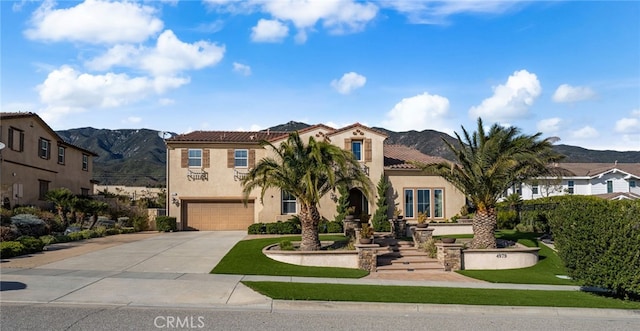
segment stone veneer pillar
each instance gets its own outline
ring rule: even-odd
[[[343,231],[345,236],[356,238],[357,234],[359,231],[358,227],[360,226],[360,220],[358,219],[353,219],[349,220],[345,219],[344,221],[343,219]]]
[[[406,236],[406,220],[404,219],[393,219],[391,220],[392,226],[392,231],[394,235],[395,238],[398,239],[402,238]]]
[[[437,251],[437,258],[439,262],[443,264],[445,271],[454,271],[462,269],[462,250],[465,245],[454,243],[452,244],[436,243]]]
[[[410,228],[412,235],[415,247],[420,247],[430,239],[432,238],[432,234],[434,230],[435,229],[429,228],[419,228],[416,226],[411,226]]]
[[[380,246],[377,244],[356,244],[355,246],[358,253],[358,267],[359,269],[371,272],[376,272],[377,266],[377,251]]]

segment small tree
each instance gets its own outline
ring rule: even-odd
[[[338,192],[339,196],[336,205],[336,210],[337,214],[334,221],[342,222],[347,214],[348,214],[348,210],[350,202],[349,197],[350,199],[348,187],[344,185],[340,185],[338,188]]]
[[[59,188],[48,191],[45,195],[45,199],[48,201],[53,203],[57,211],[59,217],[63,224],[67,225],[67,221],[64,210],[72,207],[74,200],[75,196],[69,189],[65,188]]]
[[[386,195],[389,190],[390,186],[389,182],[385,178],[384,174],[381,174],[379,181],[377,185],[377,191],[376,210],[372,219],[373,229],[378,232],[390,232],[390,224],[388,220],[388,203]]]

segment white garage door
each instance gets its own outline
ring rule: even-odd
[[[248,202],[246,206],[241,200],[221,200],[219,201],[202,201],[186,202],[186,225],[185,230],[216,231],[219,230],[247,230],[248,226],[254,223],[254,201]]]

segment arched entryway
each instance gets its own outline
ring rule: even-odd
[[[352,188],[349,192],[349,206],[355,207],[355,211],[354,215],[358,218],[363,214],[369,214],[368,200],[361,190],[357,188]]]

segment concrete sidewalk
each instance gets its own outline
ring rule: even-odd
[[[103,248],[94,245],[67,247],[68,258],[62,258],[59,252],[65,249],[36,254],[29,258],[3,260],[0,277],[1,282],[0,303],[48,303],[163,307],[199,307],[218,309],[244,309],[266,311],[291,310],[393,310],[410,312],[425,309],[462,309],[455,305],[429,305],[376,303],[296,302],[274,300],[253,291],[240,282],[245,281],[268,281],[313,283],[451,287],[466,288],[544,290],[580,290],[577,286],[527,285],[517,284],[493,284],[465,278],[452,278],[456,281],[444,281],[453,273],[435,272],[430,276],[424,273],[425,279],[417,280],[367,277],[360,279],[228,275],[216,275],[208,273],[235,244],[245,236],[243,232],[180,232],[163,234],[141,234],[137,237],[115,237],[100,243]],[[513,307],[476,307],[472,309],[485,309],[487,313],[500,311],[507,312],[537,311],[544,314],[566,312],[563,308]],[[640,311],[615,311],[606,309],[607,313],[640,318]],[[570,309],[587,315],[593,317],[594,311]],[[51,256],[50,262],[42,256]],[[82,249],[82,253],[73,252]]]

